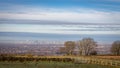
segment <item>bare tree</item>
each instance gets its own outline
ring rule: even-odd
[[[60,47],[59,50],[60,54],[66,54],[66,50],[65,47]]]
[[[75,47],[75,42],[73,41],[67,41],[64,43],[64,47],[62,47],[61,46],[60,51],[67,54],[68,55],[72,55],[74,51]]]
[[[114,41],[111,48],[111,52],[115,55],[120,55],[120,41]]]
[[[79,54],[82,55],[90,55],[91,53],[91,52],[95,51],[95,49],[97,45],[95,41],[91,38],[85,38],[81,40],[78,42],[78,44]]]

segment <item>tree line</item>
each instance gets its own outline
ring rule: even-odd
[[[90,38],[83,38],[82,40],[76,41],[67,41],[64,43],[64,47],[62,47],[60,48],[60,52],[63,54],[69,55],[73,55],[76,53],[74,53],[77,49],[78,54],[81,55],[86,55],[84,56],[93,55],[97,55],[97,51],[96,48],[98,45],[96,41],[94,39]],[[114,41],[112,45],[110,50],[113,56],[114,55],[120,55],[120,41],[118,40],[119,41]]]

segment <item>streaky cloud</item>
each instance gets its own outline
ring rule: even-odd
[[[62,9],[48,8],[49,9],[43,8],[35,8],[27,9],[23,8],[21,9],[19,10],[21,11],[18,10],[14,12],[0,12],[0,19],[11,19],[26,20],[49,20],[58,21],[73,22],[83,22],[98,23],[119,23],[120,19],[120,12],[117,11],[111,12],[98,11],[93,9],[80,8],[70,9],[64,9],[60,10]]]

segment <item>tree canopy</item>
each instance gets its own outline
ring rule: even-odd
[[[75,42],[73,41],[67,41],[64,43],[64,47],[62,47],[61,46],[60,51],[67,54],[68,55],[72,55],[74,51],[75,47]]]
[[[120,41],[114,41],[111,48],[111,52],[115,55],[120,55]]]
[[[91,38],[83,38],[82,40],[78,41],[78,47],[80,56],[81,55],[89,55],[93,52],[95,52],[95,49],[97,45],[95,41]]]

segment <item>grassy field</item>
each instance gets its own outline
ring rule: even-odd
[[[31,62],[25,61],[27,62],[0,62],[0,68],[118,68],[120,67],[106,66],[94,64],[76,64],[68,62],[57,62],[53,61],[55,62],[51,61],[52,62],[45,61],[35,62]]]
[[[120,68],[120,56],[0,56],[0,68]]]
[[[105,59],[115,60],[119,60],[120,62],[120,56],[95,56],[96,58]]]

